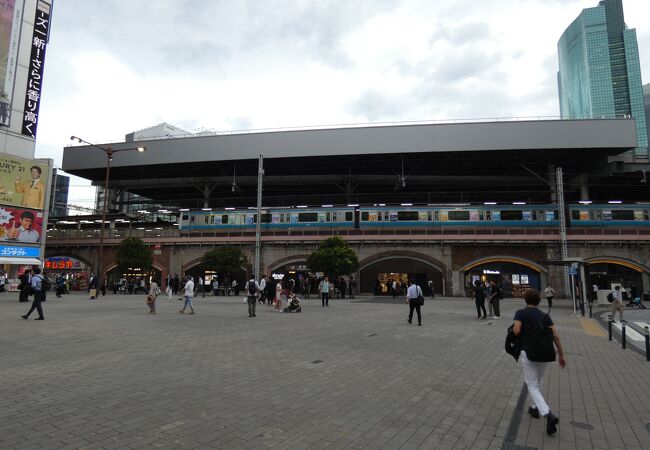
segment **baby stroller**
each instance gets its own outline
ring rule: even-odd
[[[293,295],[287,307],[284,308],[284,312],[287,313],[300,313],[301,311],[300,300],[294,295]]]
[[[642,302],[641,297],[637,297],[633,299],[632,299],[628,302],[626,306],[635,308],[636,309],[647,309],[645,305]]]

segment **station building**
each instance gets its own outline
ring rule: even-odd
[[[207,209],[223,213],[233,209],[246,210],[256,206],[260,157],[263,169],[263,208],[286,208],[288,216],[299,207],[413,206],[467,209],[477,205],[541,205],[531,212],[557,204],[560,193],[567,204],[621,202],[632,205],[642,219],[650,210],[642,204],[650,199],[643,174],[648,165],[619,158],[637,146],[635,120],[622,118],[594,120],[535,120],[406,124],[183,135],[150,136],[136,142],[147,147],[146,153],[122,151],[111,160],[108,206],[111,213],[124,214],[131,202],[139,208],[108,224],[106,259],[101,267],[113,268],[111,251],[125,235],[138,235],[153,247],[157,277],[164,278],[168,273],[196,274],[202,253],[218,245],[240,245],[252,262],[255,231],[183,233],[177,229],[184,215]],[[448,295],[467,295],[466,286],[475,279],[507,281],[509,295],[519,295],[524,287],[543,288],[548,281],[561,291],[564,268],[555,264],[560,259],[558,227],[537,228],[528,226],[457,226],[434,224],[414,229],[368,231],[361,227],[324,231],[313,231],[290,227],[262,232],[262,269],[266,274],[307,274],[306,257],[328,235],[342,235],[358,252],[361,268],[354,276],[362,292],[384,293],[389,280],[415,278],[421,285],[433,280],[434,291]],[[642,220],[626,228],[604,226],[568,231],[569,256],[582,258],[592,272],[589,282],[633,284],[638,292],[650,290],[646,222]],[[47,256],[76,258],[92,269],[96,256],[98,215],[84,219],[70,217],[50,221]],[[63,169],[103,187],[106,170],[106,154],[90,145],[64,147]],[[132,134],[123,141],[97,144],[103,148],[126,149],[134,146]],[[245,268],[233,278],[247,279],[251,268]],[[562,192],[558,192],[557,168],[562,168]],[[152,221],[153,213],[165,215]]]

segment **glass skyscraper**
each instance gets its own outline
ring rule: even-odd
[[[596,7],[584,9],[562,35],[558,43],[558,57],[559,61],[558,84],[561,118],[569,119],[631,117],[635,119],[637,131],[637,147],[634,152],[636,157],[648,158],[648,138],[644,108],[642,84],[636,31],[625,26],[622,0],[602,0]]]

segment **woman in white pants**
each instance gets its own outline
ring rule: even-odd
[[[563,369],[566,365],[563,349],[558,332],[549,315],[537,309],[541,299],[539,291],[533,289],[529,289],[523,294],[527,307],[519,310],[515,313],[513,331],[515,335],[520,336],[521,352],[518,360],[521,365],[530,396],[534,404],[528,411],[533,418],[546,417],[546,433],[551,435],[556,432],[559,418],[552,413],[542,394],[542,379],[547,363],[555,360],[555,351],[553,344],[557,349],[559,366]]]

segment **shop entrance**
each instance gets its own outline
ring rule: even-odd
[[[444,287],[442,281],[442,273],[435,268],[421,261],[413,259],[397,257],[376,262],[367,266],[360,271],[360,292],[367,293],[372,293],[375,295],[393,295],[392,282],[395,281],[396,288],[395,296],[404,296],[410,280],[414,280],[421,288],[425,296],[431,296],[431,289],[428,282],[431,281],[433,290],[436,294],[442,294]]]
[[[114,293],[133,294],[144,294],[148,292],[150,284],[154,279],[161,287],[161,278],[162,272],[154,267],[148,271],[138,268],[130,268],[124,271],[120,271],[115,267],[106,273],[107,290]]]
[[[473,295],[473,288],[474,282],[478,280],[483,284],[487,282],[494,282],[500,286],[504,297],[523,297],[523,293],[530,288],[540,290],[541,286],[541,281],[540,272],[528,266],[512,262],[502,262],[496,261],[475,266],[465,271],[464,286],[465,284],[465,293],[468,297]]]
[[[588,285],[593,288],[594,284],[599,290],[613,290],[616,285],[622,286],[629,295],[633,298],[641,295],[644,291],[643,281],[642,273],[624,265],[611,262],[612,263],[597,263],[593,264],[587,263]]]

